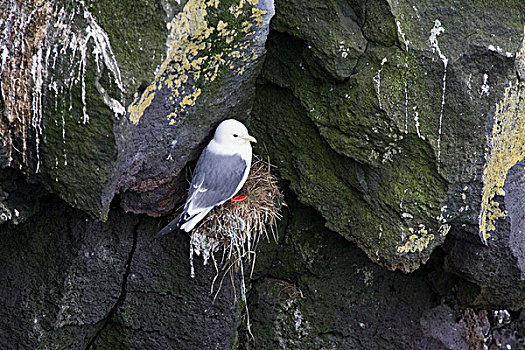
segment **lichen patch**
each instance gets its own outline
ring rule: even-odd
[[[520,82],[511,82],[505,89],[503,98],[496,106],[488,156],[483,173],[483,184],[481,206],[479,218],[479,236],[485,244],[491,236],[490,232],[496,229],[495,225],[497,220],[506,216],[506,211],[501,208],[496,196],[505,197],[504,185],[508,171],[517,163],[525,158],[525,110],[521,103],[525,97],[525,85]],[[518,62],[525,62],[525,37],[521,48],[516,57]]]
[[[506,216],[506,211],[500,207],[500,202],[497,201],[496,196],[505,196],[504,185],[508,171],[517,163],[525,158],[525,111],[520,102],[525,98],[525,86],[521,83],[515,83],[508,86],[505,90],[503,99],[496,105],[496,109],[490,143],[490,152],[483,173],[483,185],[481,207],[479,219],[479,229],[480,237],[485,244],[490,237],[490,233],[496,229],[495,225],[497,220]]]
[[[168,25],[169,33],[166,45],[167,49],[166,57],[160,66],[154,80],[141,96],[136,98],[128,108],[129,116],[132,123],[138,124],[146,109],[150,106],[159,90],[167,88],[170,94],[170,99],[173,103],[173,111],[167,115],[168,123],[173,125],[178,116],[196,103],[204,87],[213,82],[226,72],[232,71],[234,74],[241,75],[245,72],[245,66],[259,58],[259,53],[252,44],[259,41],[259,37],[255,36],[256,30],[266,21],[263,17],[267,12],[256,7],[258,0],[243,0],[225,9],[221,8],[229,3],[225,1],[218,1],[190,0],[183,9]],[[221,18],[217,20],[216,15],[217,10],[221,13]]]

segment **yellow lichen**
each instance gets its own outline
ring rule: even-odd
[[[130,121],[136,125],[138,122],[144,111],[151,103],[153,99],[156,86],[157,85],[153,84],[148,86],[138,101],[138,96],[128,107]]]
[[[519,83],[515,85],[512,84],[505,89],[504,98],[497,104],[490,144],[490,154],[483,173],[483,186],[481,208],[479,219],[479,223],[480,235],[485,243],[490,236],[490,232],[495,230],[495,224],[496,220],[506,216],[506,212],[500,208],[500,203],[495,200],[495,196],[504,196],[505,193],[503,188],[508,171],[518,162],[525,158],[525,115],[525,111],[519,102],[525,98],[524,84]]]
[[[412,226],[408,230],[410,235],[404,243],[397,246],[397,252],[401,254],[406,253],[410,253],[421,252],[428,247],[431,241],[434,240],[435,236],[433,233],[429,233],[429,231],[422,223],[415,230]],[[440,228],[440,233],[443,228]]]
[[[244,21],[242,24],[242,28],[243,32],[247,33],[251,27],[251,22],[247,21]]]
[[[217,25],[217,29],[220,33],[221,32],[227,27],[228,23],[226,23],[221,20],[220,19]]]
[[[229,67],[235,73],[240,75],[244,73],[245,67],[232,64],[232,58],[238,58],[245,62],[245,52],[249,46],[245,45],[243,50],[233,42],[238,42],[247,37],[253,22],[258,24],[263,22],[261,16],[267,12],[259,10],[254,11],[253,7],[259,0],[239,0],[238,5],[231,6],[230,11],[234,10],[236,17],[243,15],[247,20],[234,24],[229,23],[219,20],[215,26],[211,25],[208,20],[208,7],[218,8],[220,0],[189,0],[183,10],[167,25],[170,31],[167,43],[168,49],[166,58],[162,63],[154,80],[144,92],[140,98],[136,98],[128,108],[130,120],[137,125],[141,117],[152,102],[156,92],[164,87],[170,89],[172,96],[177,97],[175,104],[175,111],[168,115],[168,121],[172,124],[172,119],[176,117],[189,106],[194,105],[202,90],[196,86],[197,81],[202,83],[211,82],[217,78],[221,68]],[[227,44],[227,48],[221,48],[222,52],[218,54],[211,54],[215,47],[221,47],[221,42]],[[211,34],[216,34],[216,38],[210,39]]]
[[[143,93],[140,99],[136,99],[128,108],[130,121],[137,125],[144,112],[154,99],[155,93],[165,85],[177,96],[182,92],[178,90],[189,80],[187,74],[190,69],[195,69],[196,65],[191,64],[201,50],[205,47],[202,42],[194,40],[193,33],[197,36],[209,36],[208,24],[205,18],[207,14],[206,5],[203,0],[195,0],[187,3],[182,12],[177,15],[168,25],[170,32],[168,36],[168,47],[166,59],[162,63],[154,80]],[[170,62],[181,62],[181,64],[176,64],[170,67]]]
[[[495,230],[495,224],[498,219],[506,216],[506,211],[502,210],[499,203],[495,200],[495,196],[505,196],[503,188],[508,171],[517,163],[525,158],[525,111],[521,102],[525,97],[525,85],[516,81],[505,89],[503,99],[497,104],[490,143],[490,153],[483,174],[483,185],[481,207],[479,219],[479,229],[482,240],[486,243],[490,236],[490,232]],[[517,57],[518,61],[525,62],[525,40]]]
[[[258,0],[239,0],[239,1],[238,5],[232,5],[229,9],[230,13],[236,17],[237,18],[243,13],[243,9],[246,3],[254,6],[258,4]]]
[[[408,253],[421,252],[428,247],[430,243],[434,238],[434,234],[426,234],[419,236],[416,234],[412,234],[404,244],[397,247],[397,252],[401,254],[404,253]]]
[[[189,95],[185,96],[181,103],[179,104],[182,106],[193,105],[196,100],[200,95],[201,94],[201,90],[199,87],[196,91]]]
[[[255,21],[258,26],[261,27],[263,23],[263,18],[261,17],[269,12],[258,8],[254,7],[252,9],[252,15],[251,17],[256,20]]]

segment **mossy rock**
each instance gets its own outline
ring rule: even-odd
[[[412,272],[426,261],[436,247],[442,245],[449,230],[454,226],[477,236],[479,232],[478,222],[487,137],[487,126],[492,124],[491,114],[505,90],[505,83],[515,78],[514,53],[519,50],[522,34],[520,4],[509,0],[505,11],[496,14],[499,23],[488,22],[468,11],[480,7],[487,11],[495,10],[487,3],[470,2],[456,11],[469,18],[467,26],[473,37],[467,36],[457,13],[431,4],[377,2],[372,4],[355,1],[343,6],[330,1],[299,27],[292,25],[308,7],[300,0],[288,0],[277,5],[286,13],[277,13],[274,24],[277,31],[268,40],[268,53],[253,113],[253,124],[267,144],[270,155],[279,165],[279,171],[304,203],[314,206],[325,217],[327,226],[360,246],[372,260],[389,268]],[[334,32],[340,29],[339,21],[326,21],[326,13],[353,13],[348,18],[358,25],[366,42],[366,50],[358,54],[351,73],[341,80],[334,72],[334,53],[322,48],[334,44],[317,35],[326,30]],[[265,128],[272,130],[265,139]],[[512,34],[505,39],[505,30]]]

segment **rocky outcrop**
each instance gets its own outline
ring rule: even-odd
[[[128,108],[130,120],[134,125],[130,142],[125,151],[117,186],[122,195],[122,205],[128,211],[158,215],[171,210],[181,199],[185,191],[186,174],[181,171],[187,163],[197,157],[204,142],[219,122],[227,117],[245,120],[249,114],[254,91],[254,83],[259,71],[270,20],[274,12],[272,0],[256,1],[208,1],[199,0],[188,2],[178,14],[173,14],[167,24],[169,31],[166,42],[167,50],[166,56],[158,68],[154,79]]]
[[[210,293],[210,284],[216,274],[214,267],[199,267],[193,280],[189,276],[187,236],[182,235],[166,243],[151,238],[161,228],[158,222],[111,207],[112,200],[127,212],[157,215],[171,211],[187,190],[185,165],[196,158],[202,145],[215,127],[226,116],[244,120],[249,114],[273,9],[273,1],[164,1],[152,2],[18,1],[2,2],[0,16],[1,100],[0,199],[3,285],[0,342],[3,348],[57,348],[132,347],[223,348],[235,343],[239,316],[239,306],[231,284],[224,283],[215,301]]]
[[[272,349],[332,348],[341,349],[467,349],[466,342],[462,335],[466,329],[456,321],[455,312],[447,306],[439,304],[424,272],[407,275],[397,272],[390,272],[373,263],[354,245],[323,227],[324,223],[312,209],[296,203],[290,203],[293,210],[283,223],[284,233],[279,244],[283,249],[277,251],[269,245],[263,252],[272,256],[270,268],[260,270],[255,279],[249,306],[253,324],[255,348]]]
[[[522,172],[522,109],[519,101],[522,92],[521,77],[523,35],[522,6],[510,1],[501,12],[482,5],[466,5],[459,8],[407,2],[349,3],[330,1],[323,5],[309,5],[299,0],[281,1],[277,6],[273,32],[268,41],[268,52],[255,102],[253,123],[283,177],[302,202],[313,206],[325,217],[327,226],[355,243],[374,261],[390,269],[414,271],[427,261],[435,248],[442,245],[451,231],[454,235],[449,246],[449,268],[481,286],[483,291],[478,302],[518,307],[523,304],[523,281],[520,204],[523,193],[516,182]],[[491,12],[495,17],[486,22],[476,15],[477,11]],[[329,33],[331,40],[311,40],[317,33]],[[342,69],[341,59],[354,68]],[[359,29],[358,35],[341,35]],[[300,26],[298,18],[306,18]]]
[[[227,116],[244,120],[249,114],[255,79],[258,73],[273,7],[273,1],[222,1],[210,2],[195,0],[183,3],[160,2],[152,3],[100,3],[41,1],[19,3],[15,0],[5,3],[2,44],[2,67],[3,125],[2,132],[4,145],[2,166],[19,167],[29,174],[37,174],[42,183],[72,205],[101,220],[106,219],[110,203],[116,193],[122,193],[122,206],[128,211],[158,215],[172,209],[182,196],[185,176],[181,171],[188,162],[196,158],[201,144],[219,122]],[[18,80],[24,84],[9,83]],[[7,206],[11,212],[16,208]]]

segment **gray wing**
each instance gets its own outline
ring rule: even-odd
[[[219,155],[212,152],[205,148],[198,161],[191,184],[185,208],[185,212],[192,216],[200,209],[213,207],[231,198],[235,193],[238,186],[242,180],[247,169],[247,162],[239,155]]]

